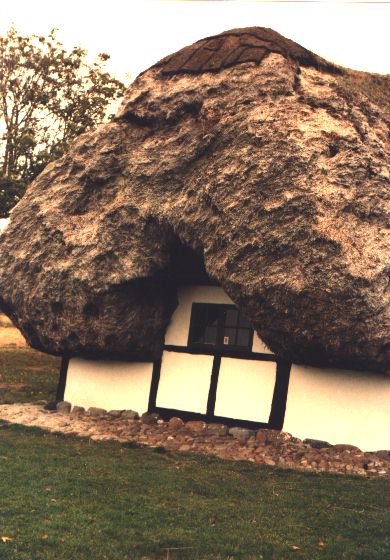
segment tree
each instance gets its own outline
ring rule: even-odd
[[[55,29],[46,36],[22,36],[12,27],[5,36],[0,39],[0,217],[5,217],[14,204],[21,198],[27,184],[40,173],[47,163],[61,156],[77,136],[107,119],[114,100],[122,96],[125,86],[103,69],[110,56],[101,52],[93,63],[88,63],[86,50],[76,46],[69,53],[57,39]]]

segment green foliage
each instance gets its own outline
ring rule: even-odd
[[[0,197],[0,213],[5,216],[12,205],[17,202],[27,183],[37,176],[47,163],[61,156],[78,135],[94,127],[108,118],[113,100],[122,96],[125,86],[103,69],[110,56],[102,52],[93,63],[88,63],[85,49],[76,46],[69,53],[57,39],[55,29],[46,36],[22,36],[12,27],[5,36],[0,38],[0,130],[2,134],[0,148],[0,171],[4,188],[10,185],[8,194]],[[19,184],[15,193],[15,180]]]
[[[26,186],[26,182],[22,179],[14,179],[0,174],[0,218],[5,218],[9,216],[9,212],[12,208],[20,199],[23,195],[25,191]]]

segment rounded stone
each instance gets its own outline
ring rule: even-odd
[[[348,444],[335,444],[333,447],[333,449],[337,452],[344,451],[353,452],[357,452],[361,453],[361,449],[356,446]]]
[[[203,421],[189,421],[185,423],[185,427],[189,430],[193,432],[203,432],[206,428],[207,424]]]
[[[107,411],[105,409],[97,407],[90,407],[89,409],[88,407],[87,413],[89,416],[98,418],[99,417],[105,416],[107,413]]]
[[[122,410],[111,410],[106,414],[112,418],[114,419],[119,418],[121,417],[124,411]]]
[[[181,429],[184,425],[184,421],[180,418],[176,417],[172,417],[168,422],[168,427],[169,431],[175,431]]]
[[[71,403],[70,403],[66,401],[61,401],[57,403],[56,408],[57,412],[62,413],[70,413],[72,407]]]
[[[308,438],[307,438],[303,440],[303,443],[306,444],[310,445],[312,448],[319,449],[327,448],[332,447],[332,445],[326,441]]]
[[[150,425],[156,425],[159,419],[160,419],[160,415],[157,413],[152,413],[146,412],[141,415],[141,421],[143,424]]]
[[[255,431],[253,430],[237,427],[233,427],[229,429],[229,434],[239,441],[240,444],[245,444],[249,439],[249,438],[255,434]]]
[[[121,413],[121,417],[125,419],[132,420],[138,420],[139,418],[139,413],[135,411],[131,410],[125,410]]]
[[[211,435],[214,435],[223,436],[228,434],[229,430],[228,426],[225,425],[220,423],[208,423],[206,429],[207,433]]]
[[[72,415],[83,415],[85,412],[85,408],[81,406],[73,406],[72,410],[71,411]]]

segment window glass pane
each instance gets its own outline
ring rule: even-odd
[[[192,342],[195,343],[199,343],[203,342],[204,328],[204,326],[200,324],[195,324],[193,325],[192,334]]]
[[[237,334],[237,345],[242,346],[248,347],[249,346],[250,336],[250,331],[246,329],[238,329]]]
[[[204,343],[207,344],[211,344],[215,345],[217,341],[217,327],[207,326],[204,333]]]
[[[218,306],[203,304],[195,304],[192,309],[191,324],[191,342],[195,344],[201,344],[216,345],[217,341],[218,323],[219,311]]]
[[[225,325],[228,327],[234,327],[237,325],[238,313],[239,315],[238,310],[234,309],[229,309],[226,311],[225,320]]]
[[[239,319],[238,323],[240,327],[251,328],[251,326],[249,322],[245,316],[241,313],[239,315]]]
[[[252,329],[247,319],[238,310],[225,305],[220,305],[199,303],[194,303],[192,309],[190,335],[189,343],[191,344],[219,347],[228,347],[232,348],[237,347],[248,349],[251,339]]]
[[[192,342],[199,343],[203,342],[204,332],[205,326],[207,323],[207,307],[203,305],[194,305],[192,311],[191,321],[192,337]]]
[[[235,345],[236,343],[236,329],[232,328],[226,328],[224,329],[223,340],[223,344],[226,345]]]
[[[219,312],[218,306],[209,306],[207,310],[207,325],[217,327],[218,322]]]

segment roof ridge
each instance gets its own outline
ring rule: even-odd
[[[182,73],[198,74],[205,72],[217,72],[224,68],[246,62],[253,62],[260,64],[266,55],[272,52],[279,54],[299,65],[313,67],[336,74],[343,74],[343,69],[319,56],[290,39],[269,28],[257,27],[247,27],[228,30],[221,33],[203,38],[165,57],[152,66],[152,68],[159,68],[162,76],[169,76]],[[258,44],[246,45],[239,40],[246,36],[252,37]],[[209,43],[217,39],[221,41],[218,46],[208,47]],[[233,51],[237,56],[232,57]]]

